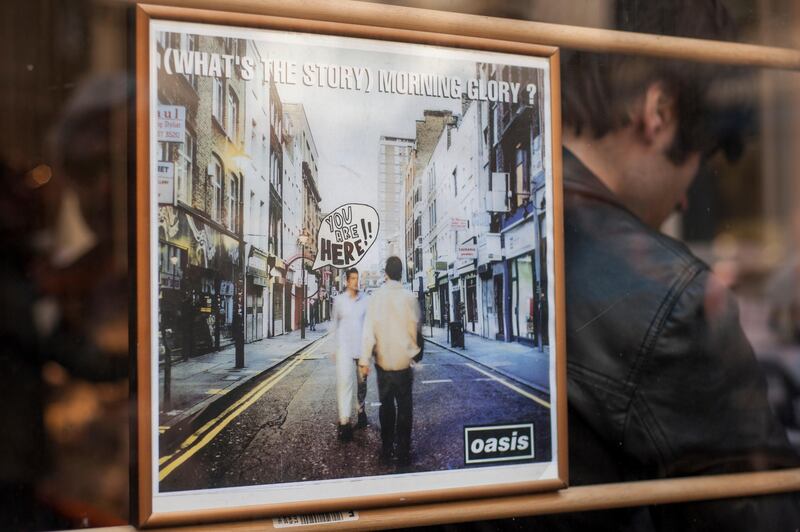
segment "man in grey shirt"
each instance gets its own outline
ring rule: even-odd
[[[414,295],[401,285],[402,263],[397,256],[388,257],[385,267],[386,283],[372,295],[368,304],[363,333],[363,342],[359,364],[363,377],[369,373],[369,363],[374,351],[380,402],[379,416],[381,425],[382,447],[381,459],[388,462],[394,453],[396,444],[396,455],[399,465],[404,466],[410,464],[410,452],[412,421],[412,409],[413,359],[421,351],[417,341],[417,334],[420,315],[419,305]]]

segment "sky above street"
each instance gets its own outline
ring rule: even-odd
[[[414,139],[416,121],[422,119],[425,110],[448,110],[456,114],[461,113],[461,98],[379,92],[378,70],[401,72],[411,75],[431,75],[447,79],[457,78],[463,85],[476,77],[476,61],[500,63],[523,62],[531,66],[545,66],[545,60],[538,58],[518,58],[507,55],[329,36],[303,34],[275,31],[226,28],[193,24],[179,24],[180,29],[185,32],[227,36],[255,40],[261,58],[256,61],[296,63],[296,83],[278,82],[277,89],[282,102],[303,104],[319,157],[318,186],[322,197],[321,210],[326,213],[345,203],[356,202],[377,206],[377,191],[379,142],[381,135]],[[376,270],[377,246],[373,246],[361,264]],[[303,84],[304,66],[311,77],[312,86]],[[366,69],[372,78],[371,91],[366,92]],[[351,88],[331,88],[327,82],[338,80],[339,85]],[[247,84],[262,84],[263,80],[257,75]],[[329,77],[325,75],[332,68],[339,76]],[[342,77],[342,66],[345,74],[349,81]]]
[[[295,85],[277,84],[278,91],[283,102],[303,103],[319,155],[319,187],[322,198],[321,209],[326,213],[344,203],[356,202],[377,206],[377,192],[379,140],[382,135],[414,139],[416,120],[422,119],[425,110],[448,110],[458,114],[461,103],[459,99],[377,93],[377,84],[374,79],[372,92],[303,85],[302,81]],[[343,47],[264,43],[260,48],[268,59],[298,62],[298,69],[302,69],[302,64],[337,65],[367,68],[374,74],[380,69],[416,72],[435,73],[466,78],[474,76],[475,62],[447,61],[438,58],[348,49]],[[361,263],[370,269],[377,269],[377,247],[373,247]],[[323,39],[331,44],[347,42],[340,39]]]

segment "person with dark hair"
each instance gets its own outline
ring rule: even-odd
[[[420,316],[419,305],[414,294],[404,289],[400,281],[402,274],[402,261],[394,256],[387,258],[385,268],[386,282],[373,294],[368,305],[363,333],[363,341],[359,366],[364,378],[368,374],[370,361],[374,351],[380,404],[379,413],[382,441],[381,460],[386,463],[395,455],[399,465],[404,467],[410,464],[412,413],[413,358],[420,352],[417,333]]]
[[[309,316],[310,320],[309,330],[314,331],[316,330],[317,316],[318,303],[315,299],[311,304]]]
[[[333,314],[333,327],[337,340],[336,360],[338,421],[337,429],[340,440],[347,441],[352,438],[352,429],[349,421],[353,408],[353,397],[355,392],[357,398],[357,428],[365,428],[368,423],[365,406],[367,387],[367,382],[358,368],[358,362],[361,352],[361,344],[366,308],[367,298],[359,289],[359,274],[357,268],[350,268],[345,273],[346,290],[334,299]]]
[[[566,51],[562,56],[564,219],[568,368],[570,484],[576,485],[734,472],[795,466],[799,463],[768,403],[764,379],[740,325],[735,298],[711,270],[684,245],[658,231],[674,208],[685,205],[687,191],[703,159],[721,148],[729,157],[741,150],[741,136],[734,123],[729,126],[712,95],[734,74],[730,68],[670,59]],[[549,530],[794,530],[800,521],[796,494],[753,499],[681,504],[547,518]],[[729,39],[733,30],[727,13],[718,0],[661,2],[621,1],[617,4],[621,30],[700,38]]]

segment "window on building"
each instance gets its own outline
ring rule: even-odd
[[[221,221],[222,197],[222,190],[223,168],[222,163],[215,155],[209,167],[209,181],[207,201],[209,205],[209,216],[216,221]]]
[[[256,232],[259,236],[258,235],[259,248],[264,249],[264,244],[266,240],[266,207],[265,203],[262,199],[259,203],[258,223]]]
[[[527,157],[526,151],[519,143],[516,148],[516,152],[514,174],[514,207],[518,208],[528,201],[530,196],[530,183],[528,178]]]
[[[457,168],[454,168],[452,172],[453,184],[453,190],[454,196],[457,196],[458,191],[457,172]]]
[[[222,118],[223,100],[224,90],[222,80],[214,77],[212,85],[212,115],[221,126],[222,124]]]
[[[278,195],[282,195],[282,162],[280,158],[275,154],[270,154],[270,182]]]
[[[186,251],[176,246],[162,241],[159,244],[159,288],[180,289],[183,275],[183,267],[186,261]]]
[[[275,180],[275,155],[271,153],[269,157],[269,179],[270,183],[274,186]]]
[[[227,101],[226,114],[225,116],[226,120],[225,129],[229,138],[235,142],[238,142],[238,129],[239,107],[239,103],[238,98],[232,89],[229,86]]]
[[[239,179],[235,174],[231,173],[228,178],[226,190],[226,225],[230,230],[235,232],[238,230],[239,212]]]
[[[178,200],[191,205],[192,185],[194,171],[196,146],[196,142],[192,133],[187,130],[185,134],[185,143],[178,144],[177,155],[177,159],[175,163],[176,194]]]
[[[270,220],[269,235],[268,250],[271,254],[279,256],[281,255],[280,244],[280,236],[281,232],[280,230],[282,223],[278,208],[273,211],[270,214]]]
[[[158,144],[158,154],[157,152],[159,162],[167,162],[172,161],[171,151],[169,143],[163,141],[159,141]]]

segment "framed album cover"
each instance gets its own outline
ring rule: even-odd
[[[560,489],[566,485],[566,420],[558,64],[557,48],[391,27],[389,19],[373,26],[141,5],[137,7],[136,213],[138,522],[145,525],[334,511],[342,519],[355,519],[359,509]]]

